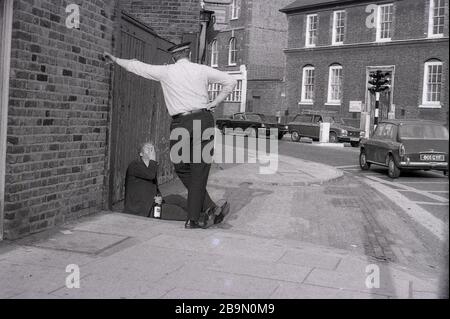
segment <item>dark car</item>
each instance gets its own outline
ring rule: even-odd
[[[320,123],[325,122],[330,123],[329,140],[330,143],[345,142],[349,142],[354,147],[358,146],[361,138],[364,134],[364,131],[350,126],[345,126],[341,120],[339,120],[332,116],[324,114],[297,114],[292,121],[288,123],[288,128],[292,141],[298,142],[301,137],[308,137],[314,140],[319,140],[320,132]]]
[[[401,170],[426,170],[433,169],[442,171],[448,175],[448,162],[449,134],[447,128],[441,124],[429,121],[415,120],[390,120],[381,122],[377,127],[372,137],[368,139],[362,139],[360,147],[360,165],[362,170],[368,170],[372,164],[388,167],[388,175],[392,178],[396,178],[400,176]]]
[[[274,128],[278,129],[277,133],[280,140],[287,132],[287,126],[275,122],[271,122],[267,121],[264,115],[259,113],[252,113],[242,112],[240,113],[236,113],[228,118],[220,118],[216,120],[216,127],[221,130],[224,135],[228,129],[234,130],[235,129],[242,129],[244,132],[246,134],[253,137],[257,137],[259,133],[264,132],[266,136],[270,136],[270,129]]]

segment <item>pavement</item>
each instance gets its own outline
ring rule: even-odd
[[[203,230],[185,230],[182,222],[156,220],[113,212],[103,212],[77,220],[51,230],[29,236],[19,240],[0,242],[0,298],[207,298],[218,299],[251,298],[295,299],[306,298],[350,298],[373,299],[400,298],[440,298],[444,279],[437,267],[416,267],[430,260],[425,247],[420,247],[412,233],[406,238],[398,239],[389,227],[402,227],[402,222],[389,214],[396,207],[380,194],[369,191],[362,193],[360,182],[346,179],[342,171],[330,166],[282,155],[278,157],[278,167],[274,174],[259,174],[260,165],[250,164],[231,165],[215,164],[211,173],[208,188],[212,198],[220,202],[226,198],[231,202],[231,211],[222,224]],[[187,194],[180,182],[175,181],[161,186],[163,195],[174,193]],[[68,279],[75,278],[79,271],[79,288],[69,288]],[[417,250],[407,250],[405,242],[414,244]],[[379,221],[381,211],[385,224]]]

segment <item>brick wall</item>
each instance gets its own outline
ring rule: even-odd
[[[248,82],[247,110],[268,115],[275,115],[278,110],[283,114],[285,109],[286,109],[285,100],[282,95],[284,92],[284,82],[271,80],[272,81],[256,80],[252,80]]]
[[[319,17],[318,36],[318,45],[331,45],[332,19],[333,10],[346,9],[346,19],[345,23],[346,27],[345,44],[372,42],[376,40],[376,29],[366,27],[366,20],[369,15],[366,10],[368,4],[374,3],[367,3],[329,9],[314,10],[288,15],[288,30],[289,35],[288,44],[288,48],[300,48],[305,47],[306,15],[312,13],[317,13]],[[429,0],[410,0],[406,1],[394,1],[394,15],[392,31],[392,40],[418,39],[427,37],[428,28],[429,6]],[[449,33],[448,4],[446,0],[446,15],[444,31],[444,35],[448,37]]]
[[[393,102],[396,106],[396,118],[422,118],[438,120],[448,120],[448,76],[448,41],[432,44],[393,45],[387,48],[382,47],[372,48],[368,47],[333,50],[315,50],[313,54],[308,50],[287,54],[287,100],[291,113],[296,112],[301,108],[308,109],[322,109],[339,112],[346,117],[353,116],[348,112],[349,106],[349,101],[360,101],[365,102],[366,90],[366,67],[383,65],[387,66],[394,65],[395,69]],[[439,109],[424,109],[417,107],[421,105],[424,63],[431,58],[436,58],[444,62],[444,86],[442,99],[443,107]],[[329,66],[335,62],[343,66],[343,94],[341,106],[325,105],[327,98]],[[301,97],[302,69],[307,64],[315,66],[315,101],[313,105],[298,106]],[[402,108],[406,114],[402,116]]]
[[[251,1],[251,21],[249,22],[248,31],[249,35],[248,40],[248,78],[251,80],[282,79],[284,75],[285,59],[283,50],[287,45],[287,29],[288,27],[286,15],[278,10],[293,2],[290,0],[281,0],[275,1],[265,0]]]
[[[165,38],[174,43],[180,43],[184,33],[198,33],[200,29],[199,15],[201,10],[200,5],[200,0],[153,0],[141,1],[126,0],[122,1],[123,7],[126,11],[144,23],[150,26],[160,36]]]
[[[8,123],[4,228],[6,238],[14,238],[48,228],[73,218],[100,210],[103,206],[104,179],[106,164],[110,77],[110,71],[101,60],[103,50],[112,50],[113,7],[116,1],[108,0],[65,1],[61,0],[16,0],[14,4],[11,64],[10,97]],[[80,29],[68,29],[65,25],[67,14],[64,9],[72,2],[80,5],[81,20]]]

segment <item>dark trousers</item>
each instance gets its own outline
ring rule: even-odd
[[[183,196],[179,195],[168,195],[163,198],[164,201],[162,205],[161,213],[161,219],[167,220],[171,220],[184,221],[187,219],[187,200]]]
[[[188,191],[187,207],[188,215],[188,219],[195,221],[199,220],[200,214],[210,207],[215,206],[206,189],[211,164],[211,160],[205,160],[202,156],[200,162],[194,162],[194,152],[203,151],[204,147],[210,143],[213,143],[212,139],[204,141],[200,140],[203,133],[207,128],[214,128],[214,118],[210,112],[204,111],[174,118],[171,124],[171,130],[178,128],[185,128],[189,133],[190,138],[181,142],[185,145],[185,149],[189,149],[190,153],[189,161],[183,161],[179,163],[174,163],[176,173]],[[194,137],[193,131],[194,127],[194,120],[200,121],[200,128],[201,130],[200,139]],[[181,140],[181,136],[178,140],[171,140],[171,148]]]

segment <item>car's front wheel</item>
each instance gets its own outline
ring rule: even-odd
[[[389,155],[388,162],[388,175],[389,177],[394,179],[399,177],[401,172],[399,168],[398,168],[392,155]]]
[[[295,131],[291,132],[291,140],[295,142],[301,141],[300,140],[301,136],[300,136],[299,132]]]
[[[367,159],[365,150],[361,150],[359,160],[360,166],[362,170],[369,170],[371,165],[371,164],[367,162]]]

